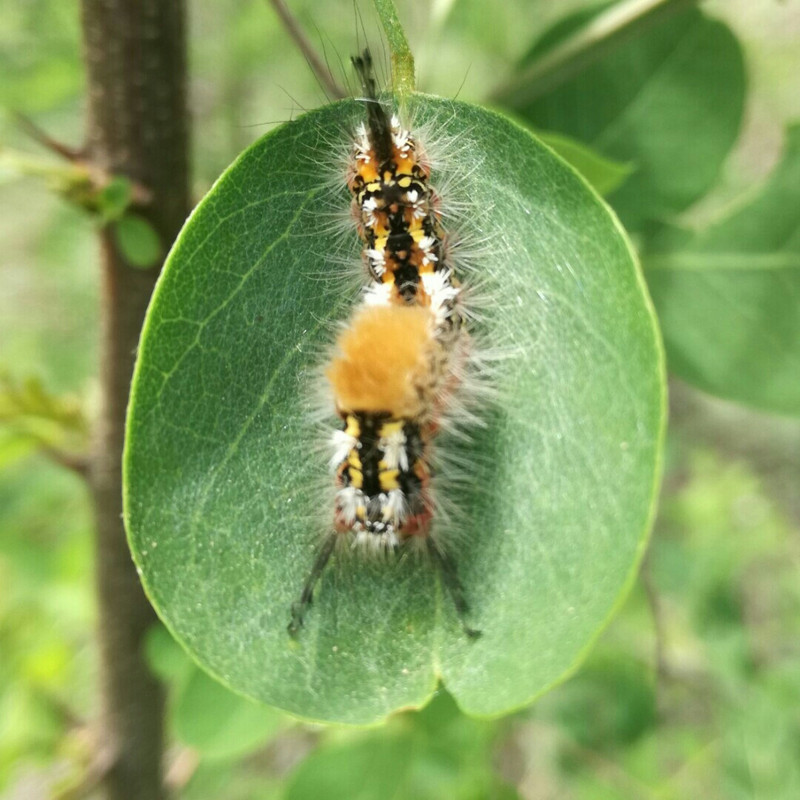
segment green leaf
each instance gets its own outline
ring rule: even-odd
[[[356,797],[360,800],[378,800],[382,798],[407,797],[403,789],[408,784],[410,765],[410,754],[413,743],[408,732],[396,731],[391,735],[371,736],[346,744],[328,747],[316,751],[300,767],[289,783],[286,796],[288,800],[312,800],[323,797],[333,800],[348,799]],[[358,793],[354,795],[354,787],[359,787]]]
[[[599,754],[633,742],[656,728],[656,711],[655,694],[650,665],[633,658],[621,658],[617,651],[600,645],[575,678],[548,699],[555,708],[560,722],[574,740],[589,751]]]
[[[359,734],[344,742],[324,743],[313,751],[290,777],[286,792],[286,800],[312,800],[323,797],[327,800],[351,800],[355,795],[361,800],[383,800],[388,797],[398,800],[440,800],[478,800],[485,798],[516,798],[517,794],[497,777],[492,765],[499,723],[464,718],[447,692],[440,692],[422,712],[394,716],[387,726]]]
[[[113,176],[106,186],[97,193],[97,209],[102,221],[107,222],[119,219],[131,203],[133,187],[131,180],[123,176]]]
[[[751,201],[705,231],[695,234],[670,228],[653,240],[645,257],[648,283],[662,324],[671,369],[685,379],[714,394],[765,409],[790,414],[800,414],[800,210],[800,125],[788,130],[785,155],[764,187]]]
[[[148,665],[153,673],[163,681],[173,682],[180,685],[186,682],[195,669],[193,662],[179,644],[161,624],[155,622],[148,631],[145,640],[145,653]]]
[[[436,180],[471,209],[462,216],[480,242],[474,276],[488,298],[480,334],[506,351],[495,380],[498,398],[464,452],[475,487],[451,491],[447,500],[462,511],[455,554],[481,639],[467,641],[432,563],[412,558],[376,562],[346,552],[326,570],[298,642],[286,636],[288,616],[332,515],[326,453],[313,419],[315,377],[337,324],[349,316],[358,298],[342,276],[358,274],[358,240],[333,223],[349,205],[346,190],[336,191],[336,148],[348,151],[348,132],[363,113],[363,104],[347,100],[309,114],[265,136],[238,159],[198,207],[176,243],[155,292],[143,332],[129,413],[125,461],[125,512],[130,544],[146,590],[168,627],[207,669],[236,690],[306,718],[361,723],[379,720],[398,708],[422,706],[442,679],[465,712],[496,715],[526,704],[575,667],[631,582],[652,516],[664,412],[662,352],[648,299],[629,244],[615,219],[581,179],[527,132],[501,116],[458,102],[414,96],[415,121],[458,145]],[[339,425],[332,413],[327,431]]]
[[[29,436],[15,431],[7,430],[0,426],[0,469],[6,468],[13,463],[29,455],[37,450],[37,443]]]
[[[516,109],[534,127],[561,132],[584,142],[607,157],[635,165],[636,171],[609,199],[628,227],[637,227],[647,220],[669,217],[685,209],[713,186],[723,163],[737,137],[742,117],[746,78],[741,49],[735,37],[723,23],[708,18],[695,8],[670,18],[617,47],[582,72],[534,102]],[[558,23],[528,54],[526,62],[541,56],[587,19],[586,11]]]
[[[176,694],[170,708],[170,714],[177,737],[185,744],[197,749],[202,757],[225,760],[234,759],[261,748],[280,726],[283,718],[279,713],[233,693],[199,669],[165,628],[158,623],[149,630],[145,642],[145,650],[149,666],[158,677],[171,683]]]
[[[45,447],[63,450],[74,454],[87,451],[89,444],[89,426],[80,403],[74,396],[57,396],[49,393],[38,378],[30,376],[19,382],[0,370],[0,429],[10,436],[9,442],[13,439],[25,440]]]
[[[139,215],[129,213],[112,223],[115,240],[123,256],[132,266],[142,268],[150,268],[158,264],[161,254],[161,244],[158,234],[150,223]]]
[[[605,158],[591,148],[568,136],[562,134],[546,131],[537,131],[536,135],[576,169],[599,194],[606,195],[618,188],[628,177],[634,169],[632,165],[618,162]]]
[[[238,758],[263,747],[280,726],[283,718],[279,712],[233,693],[194,665],[190,676],[179,690],[172,713],[176,735],[184,743],[197,749],[203,757],[225,760]]]

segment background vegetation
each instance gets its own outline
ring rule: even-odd
[[[148,658],[169,687],[169,783],[185,798],[351,797],[400,798],[794,798],[800,794],[800,505],[800,425],[796,420],[797,352],[783,346],[793,332],[791,309],[770,307],[756,320],[766,339],[734,337],[742,322],[735,314],[715,328],[718,283],[703,299],[701,284],[667,287],[653,283],[674,370],[710,391],[787,415],[781,418],[712,398],[676,380],[672,386],[668,455],[660,514],[639,583],[578,674],[527,710],[496,722],[464,718],[444,692],[423,712],[399,714],[383,728],[368,730],[306,726],[233,696],[195,667],[160,627],[148,637]],[[84,781],[96,747],[97,669],[89,497],[81,477],[50,456],[81,454],[96,406],[98,288],[93,217],[47,190],[46,182],[63,187],[63,166],[30,140],[9,114],[0,121],[3,264],[0,323],[2,377],[0,467],[0,798],[92,796]],[[800,116],[800,17],[796,3],[734,1],[702,4],[705,15],[651,27],[646,54],[669,48],[669,36],[696,35],[700,59],[674,75],[666,58],[647,73],[646,90],[620,109],[627,124],[590,130],[557,112],[580,102],[584,121],[609,112],[608,83],[557,101],[528,104],[512,82],[541,35],[585,2],[507,2],[492,8],[489,26],[484,2],[400,5],[417,58],[421,89],[479,102],[492,95],[537,126],[583,140],[613,164],[597,173],[605,181],[621,170],[610,198],[654,268],[669,271],[682,258],[720,252],[777,258],[788,301],[795,300],[797,222],[787,215],[796,181],[764,183],[779,160],[786,127]],[[193,3],[189,36],[195,197],[201,196],[231,159],[270,125],[321,101],[319,89],[269,7],[259,2]],[[81,142],[85,91],[77,2],[2,0],[0,100],[66,142]],[[352,50],[354,22],[334,4],[294,3],[301,20],[321,30],[332,61]],[[747,239],[747,220],[761,232],[782,220],[785,229],[766,240]],[[674,244],[676,222],[702,239]],[[730,360],[730,341],[742,358],[735,369],[716,369]],[[45,181],[19,178],[20,167],[43,174]],[[747,285],[744,299],[758,297],[758,284]],[[741,79],[736,68],[739,47],[745,59]],[[724,225],[742,235],[733,247]],[[775,174],[792,176],[791,158]],[[735,107],[739,91],[744,101],[741,121]],[[700,163],[680,160],[695,149]]]

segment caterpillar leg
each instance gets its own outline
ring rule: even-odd
[[[443,554],[429,538],[429,551],[440,572],[445,586],[450,595],[461,623],[464,633],[471,639],[477,639],[482,635],[482,631],[473,628],[467,625],[465,618],[469,611],[469,606],[465,597],[463,586],[458,575],[457,566],[454,560],[448,555]]]
[[[286,629],[291,637],[296,637],[302,625],[306,609],[312,604],[314,589],[332,554],[336,541],[336,533],[330,533],[321,546],[303,588],[299,601],[292,604],[291,611],[291,619]]]

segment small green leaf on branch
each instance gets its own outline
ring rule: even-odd
[[[159,263],[162,252],[161,242],[157,232],[147,220],[138,215],[128,213],[111,223],[115,241],[125,259],[133,266],[138,268],[147,269],[155,266]]]

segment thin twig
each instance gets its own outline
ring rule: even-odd
[[[54,139],[31,120],[18,112],[13,112],[18,124],[28,136],[49,150],[70,163],[72,167],[61,167],[51,164],[46,160],[7,150],[3,151],[13,156],[15,164],[19,170],[27,174],[58,178],[69,184],[78,184],[88,180],[93,190],[101,191],[114,179],[114,175],[88,160],[86,149],[73,148]],[[152,200],[152,191],[140,182],[129,180],[131,206],[141,209],[148,206]]]
[[[698,0],[623,0],[600,14],[563,41],[546,52],[504,85],[496,89],[489,97],[491,102],[518,108],[529,104],[566,81],[605,55],[623,42],[640,34],[656,23],[695,4]]]
[[[26,134],[46,148],[67,160],[74,163],[82,160],[85,155],[83,148],[74,148],[64,144],[54,139],[29,118],[19,112],[14,112],[14,116],[19,126],[24,130]]]
[[[41,452],[58,465],[70,470],[84,479],[88,478],[89,470],[89,459],[87,455],[69,453],[43,444]]]
[[[95,791],[103,781],[112,768],[116,759],[115,751],[109,744],[103,744],[96,750],[83,775],[77,783],[62,790],[54,795],[53,800],[82,800],[94,795]]]
[[[40,452],[56,464],[71,471],[85,479],[88,477],[89,469],[89,458],[87,453],[75,453],[66,451],[52,445],[43,437],[29,431],[25,431],[21,435],[30,437],[33,441]]]
[[[174,753],[170,753],[164,781],[171,794],[179,794],[189,782],[196,772],[200,762],[200,757],[196,750],[190,747],[178,747]]]
[[[610,756],[582,744],[576,739],[571,737],[553,724],[538,720],[530,720],[518,729],[526,741],[555,741],[559,749],[564,750],[569,756],[581,760],[589,770],[594,772],[595,777],[606,783],[620,795],[631,800],[654,800],[659,794],[650,786],[633,774],[629,773],[624,764],[619,763]]]
[[[614,789],[619,791],[626,797],[639,800],[654,800],[658,797],[658,793],[648,785],[639,780],[636,776],[628,772],[624,765],[619,763],[601,752],[582,745],[576,739],[567,743],[567,747],[578,757],[584,760],[600,779],[607,782]]]
[[[285,27],[290,36],[294,40],[323,89],[332,99],[341,99],[349,95],[335,80],[329,70],[314,49],[302,30],[298,22],[282,0],[269,0]]]
[[[669,677],[669,670],[665,655],[665,635],[662,603],[653,579],[649,553],[641,565],[640,574],[643,587],[645,591],[653,622],[655,644],[654,649],[654,657],[657,686],[663,685],[664,680]]]

